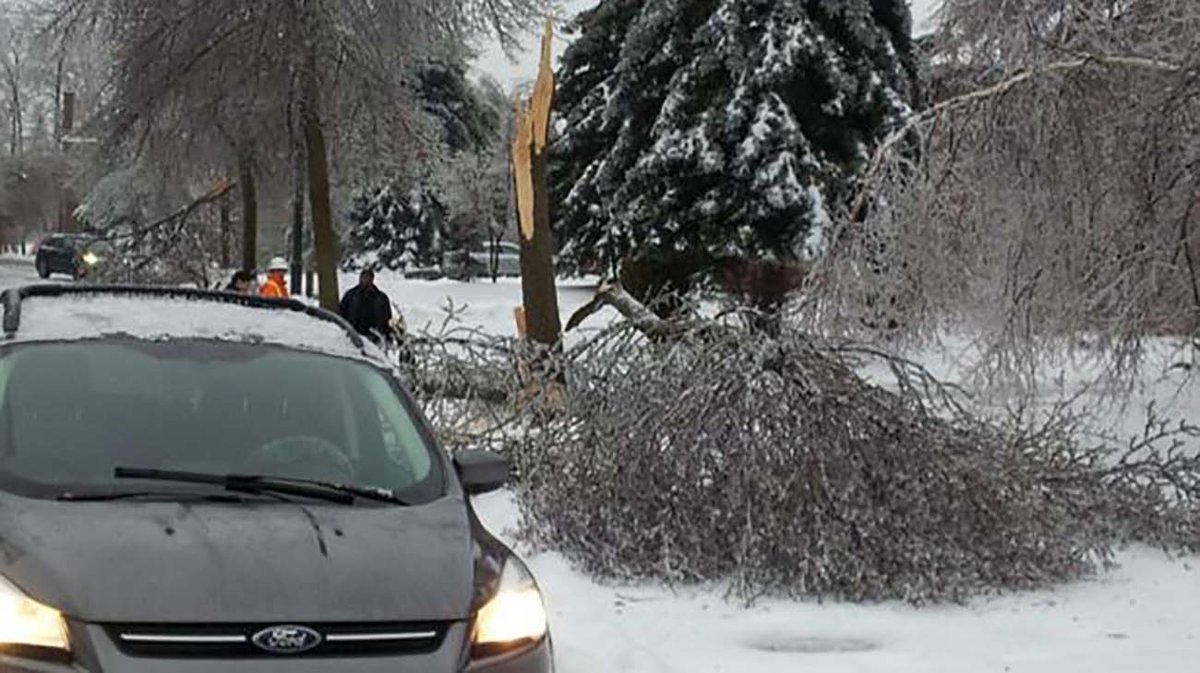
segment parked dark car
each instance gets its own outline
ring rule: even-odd
[[[87,276],[92,269],[102,262],[103,258],[93,237],[77,234],[52,234],[43,239],[38,245],[35,254],[35,268],[40,278],[47,279],[54,274],[66,274],[77,280]]]
[[[446,277],[455,280],[471,280],[477,278],[490,278],[494,275],[498,277],[521,277],[521,250],[519,244],[501,241],[494,243],[488,242],[469,249],[460,249],[445,253],[443,257],[442,270]]]
[[[499,489],[510,476],[506,461],[484,452],[445,453],[382,353],[364,341],[340,318],[300,303],[193,290],[49,285],[10,291],[3,296],[5,340],[0,346],[0,667],[5,673],[461,673],[547,673],[553,670],[549,633],[540,590],[523,561],[482,527],[469,496]]]

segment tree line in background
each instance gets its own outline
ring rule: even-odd
[[[512,125],[509,97],[496,83],[485,78],[476,84],[469,84],[461,72],[428,70],[422,76],[423,105],[441,123],[445,156],[431,156],[402,178],[382,181],[354,192],[347,214],[349,224],[343,266],[351,271],[365,266],[408,271],[438,266],[444,252],[474,247],[510,233],[512,219],[511,174],[507,151],[507,134]]]
[[[189,253],[203,258],[177,261],[204,273],[233,266],[256,267],[260,256],[279,254],[286,243],[296,271],[309,263],[318,269],[323,304],[335,303],[343,240],[356,193],[420,189],[436,193],[459,230],[493,229],[496,196],[462,176],[495,178],[496,148],[504,143],[508,98],[494,82],[471,82],[467,74],[471,43],[487,34],[509,42],[543,10],[539,0],[396,0],[389,2],[331,2],[320,0],[279,0],[251,5],[232,0],[202,3],[129,0],[32,0],[7,6],[6,71],[24,68],[9,97],[11,168],[4,171],[5,218],[15,237],[33,230],[82,226],[103,234],[126,259],[169,258]],[[70,138],[63,130],[70,99],[78,122]],[[481,234],[451,229],[450,236],[468,238]],[[72,70],[74,56],[89,69]]]
[[[48,19],[42,5],[24,0],[13,0],[0,6],[0,66],[3,95],[0,107],[6,122],[0,126],[0,243],[14,246],[27,240],[34,231],[58,227],[74,206],[73,187],[82,167],[75,155],[91,140],[76,133],[70,112],[96,108],[104,87],[104,71],[98,62],[104,52],[99,43],[86,38],[62,44],[45,31]]]

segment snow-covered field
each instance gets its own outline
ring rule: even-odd
[[[452,327],[481,330],[491,334],[510,336],[516,335],[515,309],[522,305],[522,292],[519,279],[503,278],[494,283],[488,279],[467,283],[448,280],[426,281],[411,281],[392,274],[380,274],[377,283],[403,313],[410,331],[439,331],[448,318],[447,308],[453,307],[457,319],[451,322]],[[598,281],[584,279],[561,281],[559,289],[559,304],[564,324],[571,315],[591,299]],[[583,329],[595,328],[614,318],[616,314],[609,308],[586,323]],[[344,292],[358,282],[355,274],[344,274],[341,279],[341,288]]]
[[[659,586],[610,586],[578,573],[557,554],[533,554],[529,559],[543,586],[552,615],[559,670],[563,673],[799,672],[1044,673],[1192,672],[1200,663],[1200,621],[1194,610],[1200,598],[1200,559],[1174,559],[1151,549],[1137,548],[1120,553],[1118,568],[1093,580],[1044,592],[994,597],[967,605],[919,609],[897,604],[867,606],[767,600],[751,607],[726,601],[721,587],[673,589]],[[420,282],[382,276],[379,282],[405,313],[411,328],[441,324],[448,299],[463,310],[459,324],[500,334],[514,333],[513,308],[520,304],[520,283],[508,279],[495,283]],[[1200,409],[1200,393],[1192,386],[1180,390],[1180,375],[1162,375],[1162,368],[1148,367],[1148,375],[1126,413],[1112,416],[1114,430],[1133,432],[1143,423],[1143,402],[1151,397],[1173,398],[1172,411],[1190,416]],[[481,497],[476,505],[489,528],[511,540],[519,516],[511,494]],[[564,318],[589,300],[591,289],[587,283],[566,283],[559,293]],[[964,364],[945,352],[922,357],[936,373],[954,377]],[[1083,380],[1086,367],[1065,367],[1066,382]],[[597,326],[613,316],[608,312],[594,319]]]

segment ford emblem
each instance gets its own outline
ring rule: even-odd
[[[282,655],[295,655],[309,651],[319,646],[323,641],[321,634],[307,627],[291,625],[271,626],[251,636],[253,644],[260,649],[271,654]]]

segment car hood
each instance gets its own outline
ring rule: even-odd
[[[472,593],[475,547],[463,498],[453,496],[422,507],[354,507],[341,505],[174,503],[63,503],[0,497],[0,573],[38,600],[83,621],[106,623],[164,623],[379,622],[459,620],[468,617]]]

